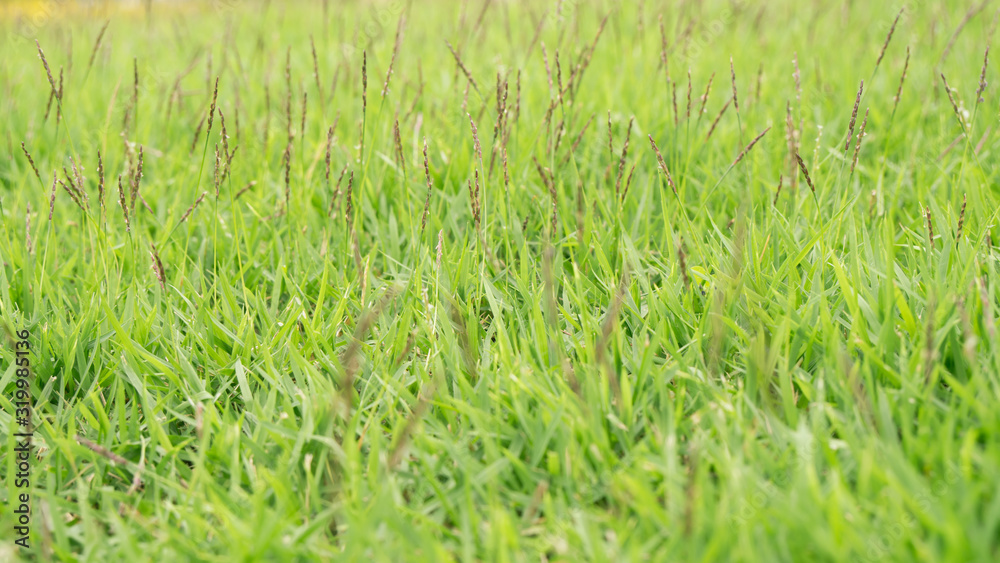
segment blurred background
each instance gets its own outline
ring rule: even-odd
[[[0,17],[9,20],[19,21],[21,26],[38,26],[42,21],[61,16],[71,17],[90,16],[99,17],[113,12],[122,13],[148,14],[157,9],[174,10],[215,5],[221,6],[239,3],[242,0],[0,0]]]

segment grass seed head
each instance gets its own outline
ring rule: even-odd
[[[860,152],[863,138],[864,138],[866,126],[869,114],[869,110],[867,109],[857,136],[857,141],[851,168],[851,173],[853,173],[858,162]]]
[[[800,169],[805,177],[807,184],[810,188],[813,194],[816,195],[816,190],[807,168],[806,165],[800,155],[796,152],[795,157]]]
[[[405,177],[406,171],[405,160],[398,118],[394,120],[393,135],[397,159],[397,160]]]
[[[706,143],[709,140],[721,119],[723,115],[726,111],[732,102],[734,98],[729,98],[720,110],[710,127],[705,139]]]
[[[896,27],[903,12],[903,9],[901,8],[898,13],[888,32],[887,36],[881,50],[876,63],[876,68],[879,66],[884,56],[888,46],[894,33]]]
[[[314,38],[311,34],[310,37],[310,44],[313,63],[314,76],[315,84],[316,82],[317,91],[320,95],[322,103],[322,87],[319,75],[318,64],[318,58]]]
[[[256,185],[256,181],[250,181],[247,185],[240,189],[233,197],[234,201],[251,189]]]
[[[690,290],[691,284],[687,269],[686,256],[684,249],[683,239],[677,249],[679,265],[684,285],[686,290]]]
[[[216,200],[218,199],[220,194],[220,189],[222,166],[222,161],[219,150],[218,143],[215,144],[214,151],[215,160],[214,167],[214,182]]]
[[[738,96],[737,91],[736,79],[734,65],[732,56],[730,57],[731,75],[731,79],[733,98],[732,97],[735,110],[739,112]]]
[[[956,101],[954,97],[953,92],[946,79],[944,74],[940,73],[941,78],[946,92],[953,109],[953,111],[964,133],[965,129],[965,121]]]
[[[983,97],[982,97],[987,87],[986,74],[988,65],[989,49],[988,45],[985,50],[984,59],[979,80],[979,87],[976,94],[977,100],[977,104],[985,101]]]
[[[50,192],[49,211],[48,220],[51,222],[53,216],[57,184],[57,174],[53,171],[53,180]]]
[[[427,143],[425,138],[423,148],[425,179],[426,177],[427,191],[425,199],[423,212],[421,218],[421,235],[425,229],[428,216],[431,196],[433,188],[433,185],[429,168],[429,164]]]
[[[208,191],[203,191],[199,197],[196,200],[185,212],[178,223],[178,225],[184,223],[201,203],[207,195]]]
[[[687,74],[687,92],[686,119],[690,120],[692,101],[692,86],[691,71],[692,70],[688,69]]]
[[[56,116],[56,120],[57,126],[61,121],[62,109],[63,91],[63,69],[60,65],[60,69],[58,85],[58,90],[55,96],[57,103]]]
[[[88,61],[87,70],[88,75],[92,66],[104,35],[110,23],[110,19],[105,22],[98,34],[96,38]]]
[[[566,154],[560,163],[560,165],[565,164],[576,152],[585,134],[589,127],[593,122],[597,114],[592,114],[576,138],[570,149]]]
[[[152,268],[157,279],[163,289],[166,290],[165,281],[165,273],[163,265],[157,250],[155,244],[151,243],[151,251],[150,253],[152,261]]]
[[[122,210],[124,219],[126,226],[126,232],[129,233],[130,229],[129,208],[124,189],[121,175],[119,174],[117,179],[118,183],[119,203]]]
[[[910,48],[911,47],[907,46],[906,51],[906,56],[904,64],[904,68],[900,77],[900,81],[898,86],[897,91],[894,97],[894,101],[893,112],[895,112],[901,97],[901,94],[907,73],[910,56]]]
[[[801,105],[801,96],[802,92],[801,83],[801,74],[798,59],[797,52],[793,52],[793,68],[794,66],[793,78],[795,83],[797,104]]]
[[[705,92],[701,97],[701,104],[700,108],[698,112],[699,118],[706,110],[706,106],[711,90],[715,75],[715,72],[713,72],[707,84]]]
[[[354,172],[351,170],[348,180],[348,184],[346,194],[346,199],[345,220],[350,228],[353,221],[353,186]]]
[[[220,121],[220,125],[221,133],[220,138],[222,143],[223,151],[222,153],[224,158],[229,159],[229,146],[228,142],[229,138],[227,130],[226,125],[224,114],[221,107],[219,107],[218,110]]]
[[[38,40],[36,39],[35,41],[39,57],[41,60],[49,83],[51,88],[52,92],[57,94],[57,98],[59,90],[56,85],[54,78],[49,65],[42,49]]]
[[[130,210],[133,215],[135,211],[135,205],[136,199],[139,193],[140,183],[143,176],[143,148],[140,144],[138,154],[137,164],[130,182]]]
[[[405,18],[404,16],[400,16],[398,23],[394,42],[394,46],[389,65],[386,75],[382,92],[380,97],[385,98],[388,92],[391,79],[393,72],[394,63],[397,57],[401,45],[402,31],[404,26]]]
[[[609,109],[607,114],[608,136],[608,143],[609,153],[611,161],[614,161],[615,155],[613,144],[613,136],[611,118],[611,113]]]
[[[85,185],[85,179],[82,174],[82,165],[79,166],[73,156],[70,156],[69,158],[74,177],[75,185],[83,192]]]
[[[621,197],[622,201],[624,201],[632,181],[635,170],[638,163],[634,163],[631,168],[624,187],[622,191]]]
[[[438,240],[436,248],[436,255],[435,270],[440,271],[442,261],[443,253],[443,229],[440,229],[438,235]]]
[[[618,169],[616,180],[616,195],[620,194],[621,184],[626,163],[632,126],[634,121],[634,116],[631,117],[628,125],[627,132],[620,159]]]
[[[348,170],[348,165],[345,165],[340,174],[334,187],[333,187],[327,216],[332,218],[333,209],[338,200],[341,193],[340,188],[342,181]]]
[[[858,115],[859,107],[863,92],[864,86],[864,81],[862,80],[859,87],[853,109],[851,118],[848,129],[847,138],[844,150],[845,156],[851,145],[855,128],[857,115]]]
[[[334,131],[333,125],[328,129],[325,156],[325,181],[328,189],[330,186],[330,182],[332,158],[332,147]]]
[[[199,140],[202,128],[205,122],[205,118],[204,114],[196,127],[192,143],[188,154],[193,154],[197,147],[198,141]]]
[[[31,236],[31,209],[30,202],[26,202],[25,229],[25,242],[26,250],[29,255],[34,254]]]
[[[679,124],[679,116],[677,103],[677,99],[676,82],[671,82],[672,92],[672,102],[674,117],[674,124],[676,128]]]
[[[77,205],[80,210],[85,212],[86,210],[82,202],[79,198],[75,190],[73,189],[61,180],[57,180],[59,184],[68,194],[74,203]]]
[[[305,136],[307,117],[307,111],[308,93],[303,89],[303,95],[301,105],[301,121],[299,133],[304,142]]]
[[[81,188],[67,169],[63,166],[63,170],[66,180],[64,187],[73,198],[76,203],[80,206],[83,211],[90,207],[86,192]]]
[[[22,140],[21,145],[22,150],[26,157],[33,171],[40,183],[42,182],[39,172],[35,164],[31,155],[27,149],[25,144]]]
[[[677,191],[666,163],[651,134],[648,137],[652,148],[656,154],[659,166],[661,170],[664,174],[667,180],[668,185],[670,186],[676,197]]]
[[[467,113],[468,118],[470,123],[471,130],[474,142],[474,151],[477,158],[482,161],[483,156],[482,152],[482,148],[478,134],[478,131],[475,123],[471,115],[472,114]]]
[[[103,209],[105,205],[104,203],[105,191],[105,180],[103,163],[100,151],[97,152],[98,161],[98,165],[97,169],[99,181],[98,182],[99,207]]]
[[[469,70],[466,68],[459,55],[449,42],[446,40],[445,42],[448,48],[460,69],[466,77],[470,85],[478,92],[480,92],[477,84]],[[520,81],[518,81],[518,87],[520,87]],[[520,92],[520,89],[518,88],[518,93]]]
[[[966,194],[963,194],[963,200],[960,212],[956,234],[956,246],[961,239],[963,234],[965,216],[966,208]]]
[[[283,154],[284,183],[285,187],[285,204],[286,210],[289,209],[290,201],[290,164],[292,149],[292,142],[289,141]]]
[[[925,208],[926,222],[929,244],[929,248],[933,250],[934,244],[934,233],[932,219],[932,213],[929,206]]]
[[[208,128],[206,134],[210,135],[212,130],[217,105],[218,87],[219,79],[217,76],[215,79],[214,87],[210,109],[208,119]]]
[[[756,137],[741,151],[732,165],[733,166],[737,165],[746,155],[763,136],[772,128],[768,127],[764,130]]]

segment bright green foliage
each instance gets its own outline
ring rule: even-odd
[[[875,2],[543,2],[242,2],[151,4],[150,10],[103,15],[84,10],[1,25],[0,312],[7,333],[31,329],[36,413],[32,556],[41,560],[148,561],[421,560],[574,561],[988,561],[1000,559],[1000,347],[998,341],[997,65],[985,67],[986,88],[978,102],[983,56],[999,21],[994,8],[915,2],[905,8],[877,65],[899,7]],[[4,507],[13,493],[12,347],[4,344],[0,420]],[[9,509],[0,514],[0,560],[15,556]],[[79,207],[70,196],[75,162],[84,178]],[[55,97],[33,39],[37,37],[60,95]],[[845,149],[859,84],[864,80],[850,147]],[[98,152],[104,170],[103,205],[99,202]],[[142,178],[131,195],[141,148]],[[771,128],[734,166],[741,150]]]

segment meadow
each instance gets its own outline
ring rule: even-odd
[[[146,2],[125,5],[50,1],[0,3],[0,314],[3,326],[0,380],[0,559],[51,561],[994,561],[1000,559],[1000,286],[997,64],[989,58],[1000,10],[980,3],[684,0],[422,0]],[[30,346],[30,426],[16,414],[20,339]],[[30,487],[19,489],[16,433],[33,430]],[[23,492],[31,496],[30,548],[16,544],[14,507]]]

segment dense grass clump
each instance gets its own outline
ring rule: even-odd
[[[997,337],[998,95],[989,53],[1000,13],[984,5],[792,2],[437,1],[146,3],[130,12],[98,3],[0,6],[0,115],[4,115],[0,151],[0,313],[7,335],[31,330],[35,438],[32,549],[16,551],[9,509],[0,514],[0,559],[87,560],[522,560],[987,561],[1000,559],[1000,344]],[[0,404],[5,508],[14,497],[13,349],[4,338]]]

